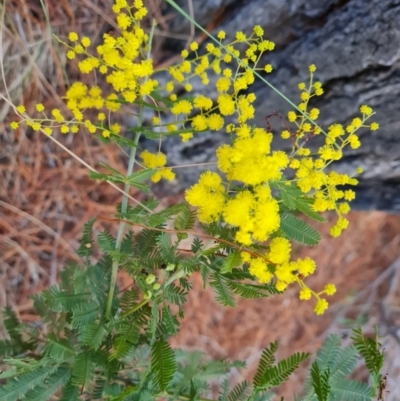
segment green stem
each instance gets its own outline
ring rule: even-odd
[[[133,313],[139,309],[141,308],[148,303],[149,303],[150,299],[145,299],[140,302],[140,303],[136,305],[132,308],[128,310],[121,315],[122,317],[123,318]]]
[[[119,263],[118,257],[113,262],[112,267],[111,276],[106,308],[106,316],[110,317],[111,310],[115,289]],[[141,131],[135,132],[134,145],[131,149],[127,172],[127,176],[132,174],[136,158],[136,152],[141,134]],[[121,222],[118,229],[115,247],[116,250],[120,250],[126,224],[125,222]],[[130,184],[126,183],[124,189],[125,194],[123,195],[121,206],[121,213],[123,216],[126,212],[128,203],[128,197],[126,194],[129,194]],[[150,59],[151,55],[151,45],[154,34],[156,23],[153,19],[149,40],[149,45],[147,53],[147,59]],[[144,106],[141,104],[139,113],[137,126],[141,128],[143,121]],[[147,81],[148,77],[144,80]],[[143,99],[145,102],[145,97]]]

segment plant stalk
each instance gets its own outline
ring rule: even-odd
[[[119,264],[119,259],[117,258],[112,262],[112,267],[109,291],[108,294],[106,308],[106,316],[110,318],[112,303],[114,295]],[[141,131],[135,132],[134,145],[131,149],[128,165],[127,176],[132,174],[136,159],[136,152],[141,134]],[[115,247],[116,250],[120,250],[125,229],[126,224],[123,220],[119,225]],[[129,194],[130,184],[126,183],[124,189],[125,194],[123,195],[121,206],[121,213],[123,216],[126,212],[128,203],[128,197],[126,194]],[[149,37],[149,45],[147,53],[147,59],[150,59],[151,55],[151,45],[153,38],[156,24],[156,20],[153,20]],[[143,103],[140,107],[137,126],[141,127],[143,123],[144,104]],[[145,82],[147,81],[148,77],[146,77]],[[145,100],[146,96],[142,98]]]

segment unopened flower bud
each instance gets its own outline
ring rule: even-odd
[[[154,282],[156,278],[154,274],[149,274],[146,278],[146,284],[147,284],[151,285],[153,282],[154,284]]]

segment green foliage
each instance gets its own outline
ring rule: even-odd
[[[216,273],[212,273],[210,282],[210,286],[214,288],[216,292],[216,300],[225,306],[229,306],[233,307],[237,305],[236,304],[234,297],[233,291],[229,288],[228,281],[222,274]]]
[[[316,230],[306,223],[298,219],[290,213],[282,213],[281,218],[281,225],[280,227],[285,236],[289,239],[291,239],[303,244],[312,246],[318,244],[321,238],[320,234]]]
[[[30,401],[44,401],[49,400],[52,395],[56,393],[59,389],[66,384],[66,382],[70,379],[71,373],[67,365],[62,365],[53,373],[47,378],[44,386],[38,386],[33,389],[26,394],[25,400]]]
[[[42,366],[36,367],[30,371],[26,373],[20,375],[16,378],[12,378],[7,384],[0,388],[0,399],[3,401],[14,401],[20,399],[25,396],[28,392],[38,387],[42,387],[43,383],[57,370],[57,365],[50,365],[48,366]]]
[[[304,196],[303,192],[294,184],[286,185],[290,183],[287,181],[280,182],[276,181],[271,183],[271,186],[279,192],[281,200],[288,210],[300,212],[304,214],[308,217],[320,222],[326,222],[326,219],[322,216],[314,211],[311,206],[313,200]]]
[[[5,325],[11,338],[3,342],[8,355],[14,356],[7,360],[10,370],[1,376],[7,382],[0,390],[0,399],[5,401],[30,400],[48,400],[53,394],[60,394],[60,400],[106,399],[123,400],[140,398],[153,401],[161,396],[173,399],[184,397],[194,399],[208,396],[210,380],[226,378],[232,368],[241,369],[245,367],[244,362],[211,361],[199,352],[190,353],[172,349],[164,337],[177,333],[182,315],[172,313],[169,303],[182,307],[190,287],[182,275],[178,261],[174,269],[161,273],[169,277],[159,293],[139,278],[143,273],[135,272],[139,287],[126,290],[116,302],[116,314],[110,319],[105,318],[104,301],[109,277],[106,273],[112,261],[103,258],[99,263],[83,268],[71,265],[63,273],[59,285],[44,291],[34,301],[41,308],[48,307],[52,311],[48,325],[55,325],[57,330],[32,343],[25,341],[23,333],[26,328],[20,323],[11,309],[5,310]],[[357,364],[357,347],[374,375],[380,373],[384,355],[378,351],[378,342],[364,337],[359,329],[352,334],[356,345],[341,348],[339,336],[333,334],[326,339],[311,367],[304,401],[332,401],[338,399],[365,401],[372,399],[372,390],[367,384],[347,379]],[[274,342],[263,351],[252,384],[244,381],[231,388],[227,380],[221,382],[220,401],[252,401],[271,400],[273,393],[266,391],[281,385],[310,354],[296,353],[276,363],[278,343]],[[221,274],[220,269],[225,258],[213,255],[201,255],[203,244],[198,240],[192,245],[209,272],[210,282],[215,288],[220,301],[234,303],[234,293],[249,298],[256,298],[274,293],[274,288],[266,285],[256,285],[246,282],[251,276],[246,269],[233,268],[230,273]],[[151,242],[169,249],[174,246],[159,233]],[[139,293],[145,289],[153,293],[152,297],[144,301]],[[26,356],[33,351],[36,356],[35,360]],[[135,258],[138,247],[130,257]]]
[[[78,255],[82,257],[88,257],[93,254],[92,253],[93,240],[92,235],[93,225],[95,221],[95,219],[91,219],[89,222],[84,225],[83,234],[80,242],[80,246],[77,251]]]
[[[189,206],[184,204],[180,213],[174,224],[174,228],[177,230],[189,230],[193,229],[196,219],[196,213],[195,211],[191,211],[189,207],[187,207]]]
[[[222,274],[229,273],[231,272],[233,268],[240,266],[242,264],[242,260],[240,254],[240,252],[233,252],[228,255],[223,262],[221,268],[220,273]]]
[[[307,360],[311,355],[307,353],[296,353],[289,357],[279,362],[276,365],[268,367],[264,372],[261,377],[259,387],[264,388],[262,389],[269,388],[274,386],[278,386],[287,380],[294,370],[298,368],[301,363]]]
[[[371,374],[378,374],[382,368],[384,360],[384,355],[379,349],[379,342],[371,338],[364,336],[361,329],[354,329],[353,334],[351,338],[353,340],[354,344],[358,351],[363,357],[365,360],[366,367],[367,367]]]
[[[110,174],[104,174],[92,171],[88,172],[91,179],[96,180],[107,181],[116,184],[128,184],[146,193],[151,193],[148,185],[142,183],[147,180],[154,174],[155,170],[153,169],[143,169],[131,174],[126,176],[109,166],[103,163],[99,163],[104,167],[112,173]]]
[[[169,344],[165,341],[161,340],[156,340],[152,346],[151,369],[154,376],[154,382],[159,386],[160,390],[165,390],[172,379],[176,371],[176,361],[174,353],[172,349]]]
[[[346,399],[358,401],[372,401],[373,393],[367,383],[350,380],[347,377],[354,371],[358,360],[357,343],[365,343],[365,338],[360,331],[354,331],[352,336],[357,337],[357,342],[354,346],[350,345],[342,348],[340,338],[335,334],[328,336],[317,353],[316,358],[312,365],[306,387],[306,395],[303,400],[333,401],[340,399]]]
[[[243,401],[248,399],[252,392],[252,387],[250,383],[246,381],[243,381],[235,386],[235,387],[228,395],[228,401]]]
[[[271,343],[269,348],[265,348],[262,353],[257,370],[253,383],[254,383],[254,386],[260,387],[262,384],[263,377],[265,373],[275,362],[275,357],[274,355],[278,348],[278,342],[273,342],[275,343]]]
[[[313,388],[318,399],[318,401],[327,401],[331,388],[329,384],[329,379],[330,373],[329,369],[322,373],[317,362],[313,362],[310,373],[311,373],[312,382]]]
[[[72,369],[72,383],[76,386],[81,388],[81,390],[91,390],[94,381],[95,369],[96,365],[93,357],[91,351],[84,351],[76,356]]]
[[[353,334],[351,338],[352,339],[357,350],[361,354],[365,361],[366,366],[372,377],[373,381],[373,386],[372,393],[375,397],[376,392],[379,388],[381,384],[383,378],[381,374],[381,370],[383,366],[384,360],[384,356],[383,351],[379,350],[380,345],[378,341],[378,336],[376,332],[376,340],[369,337],[363,335],[361,328],[353,330]]]
[[[113,349],[109,357],[117,360],[122,359],[128,355],[133,349],[139,340],[140,331],[138,330],[140,329],[135,322],[123,321],[117,325],[116,334]]]

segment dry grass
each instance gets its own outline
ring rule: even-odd
[[[314,316],[310,303],[298,301],[296,290],[291,290],[283,297],[255,301],[241,300],[235,309],[223,308],[217,305],[210,290],[203,290],[200,278],[194,274],[192,280],[194,288],[186,306],[186,318],[179,336],[171,340],[174,346],[205,350],[215,358],[225,357],[247,359],[249,370],[243,374],[246,378],[253,372],[261,349],[276,339],[280,340],[282,358],[292,351],[315,350],[328,332],[349,333],[347,321],[361,319],[370,330],[377,323],[385,337],[390,395],[400,394],[400,389],[393,379],[400,374],[399,329],[400,324],[399,301],[400,216],[377,212],[354,212],[350,214],[351,227],[339,240],[330,239],[325,231],[320,247],[298,249],[299,254],[314,257],[319,265],[318,275],[309,280],[313,287],[320,288],[328,281],[334,282],[339,290],[332,301],[333,305],[327,314],[320,318]],[[0,106],[0,171],[0,306],[12,305],[24,321],[32,321],[36,319],[29,296],[57,281],[58,274],[67,261],[77,259],[75,253],[83,224],[92,217],[112,215],[116,203],[120,200],[120,194],[106,184],[99,184],[89,180],[87,169],[41,134],[21,131],[11,132],[5,125],[10,109],[3,101]],[[50,31],[39,2],[23,0],[7,1],[6,22],[3,26],[2,48],[4,72],[10,97],[14,103],[24,103],[29,113],[37,102],[59,107],[67,82],[65,78],[65,57],[51,37]],[[108,11],[111,0],[45,2],[53,32],[63,38],[71,29],[96,38],[115,27]],[[78,156],[95,167],[100,161],[122,170],[126,167],[118,147],[106,147],[83,135],[62,137],[61,142]],[[162,17],[159,11],[160,0],[148,0],[151,13],[160,23],[155,47],[158,54],[168,33],[168,16]],[[294,385],[283,390],[285,395],[298,388],[302,378],[301,373],[294,377]],[[116,229],[100,219],[95,225],[95,231]],[[77,77],[78,73],[72,66],[67,70],[68,76]],[[160,56],[160,61],[166,65],[174,60]],[[121,276],[121,286],[129,282],[126,277]],[[0,93],[6,94],[5,85],[0,84]],[[193,37],[189,35],[181,38],[187,42]],[[239,379],[242,373],[235,372],[234,378]],[[175,199],[164,199],[168,203]]]

